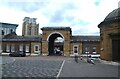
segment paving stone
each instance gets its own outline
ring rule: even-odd
[[[52,77],[57,76],[57,72],[58,73],[62,63],[62,61],[47,60],[17,60],[12,63],[9,63],[3,66],[2,72],[3,72],[2,76],[5,77]]]

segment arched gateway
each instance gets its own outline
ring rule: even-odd
[[[59,37],[60,37],[64,40],[64,36],[60,33],[58,32],[54,32],[50,34],[47,39],[48,43],[48,52],[49,54],[47,55],[63,55],[63,50],[64,42],[65,41],[59,42],[61,41],[56,42],[55,40]]]
[[[41,29],[43,33],[41,34],[43,34],[42,37],[42,54],[45,55],[67,55],[69,53],[70,43],[71,29],[70,27],[45,27],[41,28]],[[58,41],[59,42],[55,41],[59,38],[58,37],[62,38],[62,42]]]

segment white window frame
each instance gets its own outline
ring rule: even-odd
[[[34,52],[36,53],[40,53],[40,50],[38,49],[40,49],[39,46],[40,45],[34,45]],[[36,46],[39,48],[37,49],[38,51],[36,51]]]
[[[10,45],[8,43],[6,46],[6,52],[10,52]]]
[[[25,52],[29,52],[29,45],[27,45],[26,44],[25,49],[26,47]]]
[[[9,34],[9,28],[5,29],[7,30],[7,34]]]
[[[15,52],[15,45],[11,45],[11,52]]]
[[[85,47],[85,54],[89,54],[89,47]]]
[[[98,53],[96,52],[97,48],[96,46],[93,46],[92,50],[94,50],[95,47],[95,52],[91,52],[94,54]]]
[[[22,52],[23,50],[23,44],[19,45],[19,51]]]
[[[4,28],[4,32],[6,36],[7,34],[7,28]]]
[[[0,43],[0,53],[2,53],[2,45]]]
[[[8,28],[8,34],[10,34],[10,28]]]
[[[77,48],[77,54],[78,52],[78,45],[74,45],[73,48],[73,53],[76,53],[74,51],[76,46]]]

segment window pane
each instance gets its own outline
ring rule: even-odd
[[[37,52],[39,52],[39,45],[35,45],[34,47],[34,51]]]
[[[89,53],[89,48],[87,47],[85,47],[85,52],[86,54]]]
[[[7,45],[6,50],[8,52],[10,52],[10,45]]]
[[[2,35],[4,35],[4,31],[2,29]]]
[[[78,47],[76,46],[74,46],[74,53],[78,53]]]
[[[38,46],[35,46],[35,51],[38,51]]]
[[[11,52],[15,52],[15,45],[12,45],[11,48]]]
[[[94,45],[93,49],[93,53],[96,53],[96,47]]]
[[[20,45],[19,47],[19,51],[23,51],[23,45]]]
[[[29,45],[26,45],[26,52],[29,52]]]

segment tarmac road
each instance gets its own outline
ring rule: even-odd
[[[66,77],[81,78],[81,79],[84,78],[92,78],[92,79],[96,78],[100,78],[104,79],[103,78],[107,79],[105,78],[109,79],[108,78],[112,79],[116,78],[114,79],[118,79],[118,78],[120,75],[119,76],[120,71],[118,67],[118,65],[113,65],[101,63],[101,62],[97,60],[96,62],[95,60],[95,65],[93,64],[88,63],[84,60],[79,60],[77,64],[74,60],[75,59],[70,59],[72,60],[65,61],[65,62],[60,75],[59,77],[63,78],[65,77],[66,79]]]

